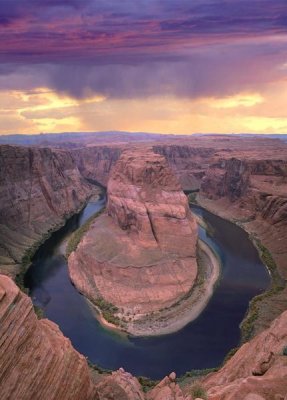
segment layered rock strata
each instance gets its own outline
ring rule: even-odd
[[[272,324],[269,328],[241,347],[231,359],[217,372],[208,376],[203,380],[202,384],[207,391],[209,400],[244,400],[253,399],[269,400],[286,399],[287,393],[287,325],[287,311],[284,311]]]
[[[74,350],[69,340],[65,338],[54,323],[46,319],[38,320],[34,312],[31,300],[6,276],[0,275],[0,386],[1,400],[15,399],[28,400],[72,400],[90,400],[95,399],[95,390],[90,379],[90,374],[86,359]]]
[[[0,386],[1,400],[60,400],[164,400],[189,400],[189,397],[184,397],[181,390],[175,382],[175,375],[165,379],[146,396],[137,379],[121,368],[110,375],[101,377],[96,383],[89,368],[85,357],[79,354],[72,346],[69,339],[65,338],[56,324],[46,319],[38,320],[34,312],[32,303],[29,297],[23,293],[19,289],[9,277],[0,274]]]
[[[81,175],[70,153],[42,148],[30,148],[2,145],[0,151],[0,271],[12,276],[20,270],[14,266],[20,264],[26,251],[43,237],[49,230],[53,230],[58,225],[64,222],[65,218],[74,213],[84,204],[88,197],[92,193],[92,189]]]
[[[115,166],[108,184],[108,198],[107,213],[96,219],[76,250],[69,258],[69,269],[71,278],[78,289],[94,302],[101,298],[119,308],[118,316],[129,324],[129,331],[135,332],[132,326],[140,318],[168,307],[179,301],[189,293],[194,284],[197,273],[196,251],[197,235],[197,224],[189,208],[186,196],[181,190],[180,185],[163,157],[150,150],[143,150],[124,151]]]
[[[272,295],[265,298],[257,310],[258,317],[255,323],[254,334],[269,326],[272,320],[287,308],[287,290],[286,286],[287,274],[287,249],[285,244],[287,240],[287,150],[284,158],[284,154],[277,158],[261,159],[259,155],[235,157],[228,159],[221,159],[210,165],[202,182],[198,200],[202,206],[223,217],[238,222],[248,231],[255,241],[259,241],[270,251],[263,250],[264,260],[272,270],[275,277],[274,281],[275,289]],[[269,255],[270,252],[277,266],[277,270]]]
[[[145,395],[137,379],[122,369],[100,379],[94,383],[87,365],[86,359],[73,349],[69,340],[63,336],[55,324],[47,320],[38,320],[33,310],[31,300],[23,293],[17,287],[8,276],[0,275],[0,387],[1,399],[42,400],[78,400],[194,400],[190,394],[192,385],[188,384],[182,390],[177,383],[173,372]],[[241,347],[237,352],[219,371],[208,376],[196,385],[208,393],[208,400],[248,400],[252,399],[271,400],[285,399],[287,392],[286,382],[287,378],[287,310],[272,323],[271,327]]]

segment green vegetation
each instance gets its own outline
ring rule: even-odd
[[[195,384],[195,385],[191,387],[190,391],[190,395],[191,393],[193,399],[200,398],[204,400],[207,400],[208,398],[207,394],[204,388],[198,384]]]
[[[193,193],[189,193],[187,197],[188,197],[188,200],[189,204],[198,204],[196,197],[197,197],[197,192],[191,192]]]
[[[285,288],[286,284],[285,280],[281,277],[278,271],[276,264],[267,248],[263,246],[261,242],[257,239],[254,239],[253,241],[257,248],[259,252],[261,259],[268,269],[270,273],[271,277],[272,284],[270,289],[263,293],[255,297],[250,301],[247,315],[240,325],[241,329],[241,340],[243,343],[249,340],[253,336],[254,328],[254,322],[258,319],[260,306],[262,303],[262,301],[275,295],[281,291]]]
[[[16,275],[15,280],[16,285],[18,286],[21,291],[28,295],[29,294],[29,290],[24,286],[24,282],[25,270],[22,270],[21,272]]]
[[[44,318],[44,312],[42,308],[38,306],[34,305],[34,311],[37,316],[38,319],[40,319]]]
[[[76,250],[79,243],[84,235],[88,230],[95,218],[96,218],[105,210],[103,209],[96,213],[91,216],[82,226],[73,233],[69,241],[68,242],[66,250],[66,258],[68,258],[72,252]]]
[[[87,360],[87,361],[89,368],[90,368],[95,371],[99,373],[100,374],[105,374],[109,375],[112,374],[113,370],[103,368],[96,365],[89,361],[88,357]]]
[[[118,307],[117,307],[111,303],[107,302],[107,301],[100,297],[93,301],[93,302],[101,311],[103,317],[106,321],[115,325],[119,325],[121,324],[121,320],[116,316],[114,314],[119,311]]]
[[[153,380],[149,378],[142,376],[138,376],[137,378],[142,387],[144,392],[146,392],[148,391],[154,387],[159,383],[159,381]]]
[[[287,347],[286,345],[283,349],[282,354],[285,356],[287,356]]]
[[[182,383],[188,378],[192,378],[197,379],[207,375],[210,373],[215,372],[219,370],[219,366],[218,368],[213,368],[194,370],[188,371],[183,375],[178,378],[178,382],[181,383]]]
[[[239,349],[239,347],[234,347],[236,348],[233,348],[228,352],[223,361],[223,365],[233,357]]]

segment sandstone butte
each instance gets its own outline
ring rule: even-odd
[[[208,400],[286,400],[287,392],[287,356],[282,354],[287,342],[287,310],[274,320],[270,327],[241,347],[236,353],[219,371],[209,375],[198,383],[185,383],[181,389],[176,382],[176,377],[173,372],[147,393],[144,393],[137,379],[121,368],[109,375],[102,374],[96,378],[89,370],[86,359],[74,350],[69,340],[63,336],[56,324],[46,319],[38,320],[34,312],[30,298],[22,292],[9,277],[0,274],[0,386],[1,400],[123,400],[196,400],[191,395],[194,384],[204,390],[208,396]]]
[[[124,151],[114,167],[108,183],[108,197],[107,212],[95,220],[75,251],[69,256],[69,270],[71,279],[80,292],[97,304],[97,299],[101,298],[114,305],[120,310],[117,315],[128,323],[127,330],[135,334],[137,324],[150,314],[168,308],[189,293],[194,284],[197,274],[196,248],[197,244],[197,224],[179,183],[164,157],[155,153],[150,149],[135,149]]]

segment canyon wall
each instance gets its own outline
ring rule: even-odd
[[[85,357],[79,354],[72,346],[70,340],[64,337],[57,325],[46,319],[38,320],[34,312],[32,303],[29,297],[23,293],[19,289],[9,277],[0,274],[0,386],[1,400],[119,400],[190,400],[190,396],[184,396],[181,390],[175,382],[175,375],[166,378],[146,397],[137,379],[121,368],[110,375],[105,374],[95,377],[89,368]]]
[[[204,175],[204,171],[208,168],[209,163],[215,153],[215,149],[209,148],[199,148],[188,145],[168,144],[161,144],[159,143],[152,146],[154,152],[165,156],[170,166],[180,182],[183,190],[199,190],[201,180]],[[71,153],[82,175],[89,179],[100,183],[102,185],[106,187],[110,173],[113,166],[119,158],[122,151],[129,148],[128,144],[123,143],[121,144],[114,144],[93,146],[72,150]],[[151,146],[142,142],[141,147],[146,148]]]
[[[202,384],[207,391],[209,400],[246,400],[250,399],[259,400],[273,400],[286,399],[287,393],[287,313],[285,310],[272,324],[269,328],[241,347],[231,359],[217,372],[210,375],[203,380]]]
[[[287,308],[287,290],[286,286],[287,274],[287,151],[275,159],[276,154],[262,159],[260,152],[249,157],[244,154],[225,159],[220,158],[210,165],[202,181],[200,193],[197,199],[200,205],[223,217],[238,223],[248,232],[255,243],[259,243],[259,250],[273,277],[273,283],[272,290],[253,308],[253,312],[256,316],[252,331],[253,335],[268,327],[274,318]]]
[[[70,153],[43,148],[30,148],[2,145],[0,151],[0,272],[14,276],[19,270],[19,266],[26,251],[43,237],[47,232],[56,228],[59,224],[64,222],[65,218],[74,213],[82,206],[92,192],[92,188],[81,175]]]
[[[211,209],[217,210],[227,217],[239,220],[246,226],[247,230],[251,231],[261,239],[271,251],[275,260],[278,264],[282,277],[287,280],[287,250],[285,245],[287,237],[287,155],[282,159],[278,159],[240,158],[220,159],[216,162],[210,165],[202,181],[199,199],[202,204],[206,204]]]
[[[205,173],[213,159],[216,153],[216,149],[209,147],[199,147],[187,145],[170,144],[162,145],[158,144],[153,146],[154,151],[164,156],[173,170],[181,184],[183,190],[190,191],[195,190],[193,191],[199,190],[202,178],[204,177]]]
[[[92,181],[97,182],[106,187],[108,181],[109,175],[112,167],[118,159],[125,145],[115,145],[111,144],[109,145],[103,145],[86,147],[78,149],[72,150],[70,152],[79,170],[84,177]]]
[[[39,400],[137,400],[195,400],[191,395],[194,384],[205,390],[210,400],[273,400],[284,399],[287,394],[286,382],[287,378],[287,311],[274,321],[271,327],[241,347],[237,352],[219,371],[209,375],[199,383],[184,383],[182,389],[177,385],[174,372],[172,373],[146,394],[136,378],[121,368],[110,375],[100,375],[95,378],[89,369],[85,358],[74,350],[69,340],[62,335],[56,324],[47,320],[38,320],[34,312],[31,300],[6,276],[0,275],[0,391],[2,400],[15,399],[28,400],[32,399]]]
[[[91,382],[89,369],[85,357],[76,352],[68,339],[64,337],[56,325],[47,319],[38,320],[34,312],[30,298],[23,293],[19,289],[8,277],[0,275],[0,391],[2,400],[15,399],[32,400],[90,400],[94,399],[95,390]]]

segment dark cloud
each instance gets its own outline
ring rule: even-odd
[[[77,97],[83,97],[95,92],[109,97],[134,97],[167,94],[192,97],[229,94],[241,90],[251,90],[257,85],[263,85],[281,77],[285,72],[278,67],[285,62],[286,44],[282,39],[287,33],[287,0],[200,0],[194,1],[184,0],[29,0],[0,0],[0,59],[3,76],[9,70],[19,77],[25,73],[31,87],[36,87],[39,82]],[[8,85],[2,78],[0,85]]]

